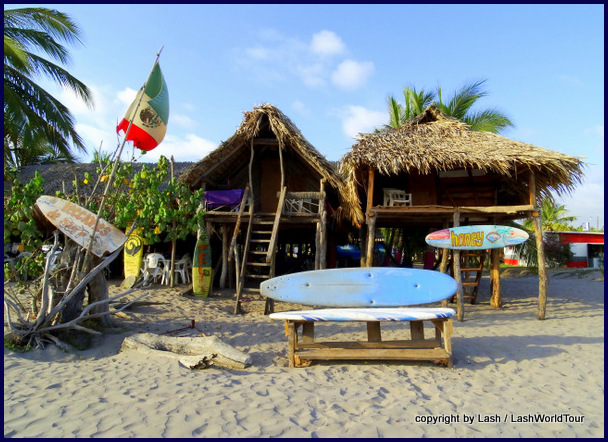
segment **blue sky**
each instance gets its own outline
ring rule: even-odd
[[[155,162],[161,154],[179,161],[198,161],[234,133],[242,120],[242,112],[268,102],[282,110],[296,125],[305,137],[329,160],[339,160],[355,142],[356,133],[369,132],[387,122],[386,100],[390,94],[402,102],[405,85],[432,91],[439,85],[448,96],[466,83],[485,78],[488,96],[479,100],[477,108],[498,108],[509,116],[516,126],[502,133],[506,137],[570,155],[586,157],[585,180],[572,195],[557,198],[579,222],[604,223],[604,5],[146,5],[115,4],[111,5],[33,4],[54,8],[71,15],[83,30],[83,45],[73,47],[69,71],[95,91],[96,108],[91,110],[64,91],[48,86],[72,111],[77,121],[77,128],[92,153],[96,149],[113,152],[118,143],[114,128],[148,75],[158,51],[163,46],[160,62],[169,90],[171,110],[166,140],[138,161]],[[25,5],[4,5],[9,9]]]

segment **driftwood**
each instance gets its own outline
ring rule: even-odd
[[[129,349],[137,350],[146,354],[166,356],[178,360],[180,364],[190,369],[203,368],[213,365],[236,369],[242,369],[251,365],[251,357],[244,353],[224,343],[215,336],[205,337],[169,337],[146,333],[140,333],[124,339],[121,347],[121,351]]]

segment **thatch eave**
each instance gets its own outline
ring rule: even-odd
[[[430,106],[419,116],[397,129],[388,129],[370,134],[361,134],[349,153],[344,155],[340,163],[340,172],[345,182],[343,188],[343,198],[346,203],[341,214],[356,223],[362,222],[363,215],[357,189],[360,178],[370,168],[383,175],[396,175],[413,171],[425,174],[462,169],[478,169],[516,181],[521,191],[527,190],[528,184],[525,176],[534,173],[537,193],[543,197],[552,192],[559,194],[570,193],[582,181],[584,164],[581,157],[570,156],[487,132],[471,131],[467,125],[444,115],[434,106]]]
[[[331,186],[337,189],[341,185],[335,167],[320,154],[304,137],[294,123],[277,108],[269,104],[264,104],[244,113],[242,122],[234,134],[206,157],[194,165],[180,178],[192,188],[199,187],[204,183],[216,183],[220,177],[234,161],[239,161],[236,157],[241,157],[248,162],[252,140],[260,136],[260,132],[268,126],[276,138],[281,150],[292,149],[304,159],[320,176],[326,179]]]

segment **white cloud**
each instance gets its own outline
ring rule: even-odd
[[[121,91],[119,91],[116,95],[116,97],[121,104],[125,106],[125,111],[132,103],[135,99],[137,94],[137,91],[127,87]]]
[[[175,113],[171,113],[169,117],[170,124],[174,124],[183,128],[188,129],[194,129],[197,125],[196,121],[192,119],[189,115]]]
[[[332,31],[324,30],[313,35],[310,47],[311,51],[315,54],[322,55],[329,55],[340,54],[344,52],[345,46],[341,39]]]
[[[597,125],[585,129],[583,132],[584,135],[592,135],[600,137],[603,141],[604,137],[604,125]]]
[[[318,88],[326,86],[330,81],[335,85],[345,89],[354,89],[364,85],[373,73],[375,68],[373,62],[360,62],[350,59],[343,60],[337,67],[333,56],[345,54],[347,52],[345,44],[336,33],[326,30],[313,34],[310,43],[307,44],[296,38],[281,36],[277,33],[266,30],[260,42],[252,42],[251,47],[234,49],[234,60],[237,65],[246,70],[249,76],[254,76],[264,83],[288,80],[290,76],[299,78],[302,83],[310,88]]]
[[[368,133],[385,124],[388,118],[386,112],[375,111],[367,109],[361,106],[348,106],[345,111],[341,112],[342,118],[342,125],[343,133],[349,137],[355,139],[359,133]]]
[[[146,153],[140,160],[144,162],[157,162],[161,155],[169,158],[173,155],[175,162],[197,161],[201,160],[217,147],[217,144],[193,134],[186,134],[183,138],[173,135],[167,135],[158,147]]]
[[[345,89],[355,89],[365,84],[374,71],[374,64],[371,62],[359,62],[348,59],[343,61],[331,75],[331,79],[334,84]]]

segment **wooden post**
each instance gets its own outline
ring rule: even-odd
[[[324,269],[327,268],[327,226],[326,215],[325,192],[325,183],[326,179],[322,178],[320,184],[320,190],[323,195],[319,202],[320,230],[320,244],[319,261],[320,269]]]
[[[491,249],[490,258],[491,256],[490,278],[491,290],[490,303],[491,307],[498,308],[502,308],[502,303],[500,285],[500,276],[499,265],[500,249]]]
[[[315,270],[319,270],[320,268],[320,260],[321,238],[321,228],[320,221],[316,222],[315,244]]]
[[[541,218],[538,211],[532,215],[533,226],[535,233],[537,249],[537,260],[539,280],[539,295],[537,316],[539,320],[544,320],[546,313],[546,302],[547,300],[546,291],[548,280],[546,270],[545,260],[542,236]],[[533,172],[531,172],[529,181],[530,205],[536,206],[536,189],[535,176]]]
[[[374,182],[374,169],[370,167],[368,170],[367,196],[366,205],[366,215],[370,210],[373,205]]]
[[[206,221],[205,224],[206,229],[209,240],[210,245],[211,244],[212,230],[212,224],[210,221]],[[210,296],[213,290],[213,284],[215,273],[212,266],[211,275],[211,280],[209,288],[209,291],[207,296]],[[211,266],[213,265],[212,258],[212,254],[210,254]],[[210,249],[211,251],[211,246]]]
[[[446,273],[449,257],[450,250],[446,248],[441,251],[442,256],[441,261],[439,267],[439,271],[442,273]],[[445,220],[444,219],[443,228],[446,229],[449,227],[448,222],[449,221]]]
[[[546,313],[546,304],[547,300],[546,291],[548,280],[546,273],[544,251],[542,238],[541,221],[540,216],[538,216],[533,219],[533,224],[535,233],[537,250],[539,285],[539,295],[537,316],[539,320],[544,320]]]
[[[170,287],[173,288],[174,286],[174,276],[175,254],[176,242],[175,238],[172,242],[171,252],[170,271]],[[170,163],[171,181],[174,177],[174,159],[173,154],[170,159]],[[177,229],[176,228],[176,222],[174,219],[172,222],[173,230]]]
[[[366,214],[368,228],[367,247],[366,256],[366,260],[365,267],[372,267],[373,265],[374,250],[375,242],[375,227],[377,214],[373,212]]]
[[[460,250],[455,249],[453,252],[453,264],[454,278],[458,284],[457,295],[456,293],[457,301],[457,316],[458,320],[462,322],[464,320],[463,299],[464,295],[463,290],[461,270],[460,263]],[[460,212],[459,208],[455,208],[453,219],[453,226],[458,228],[460,221]]]
[[[222,244],[222,264],[219,285],[222,289],[226,287],[227,278],[228,276],[228,257],[230,244],[228,238],[228,229],[226,224],[222,224],[221,228]]]

